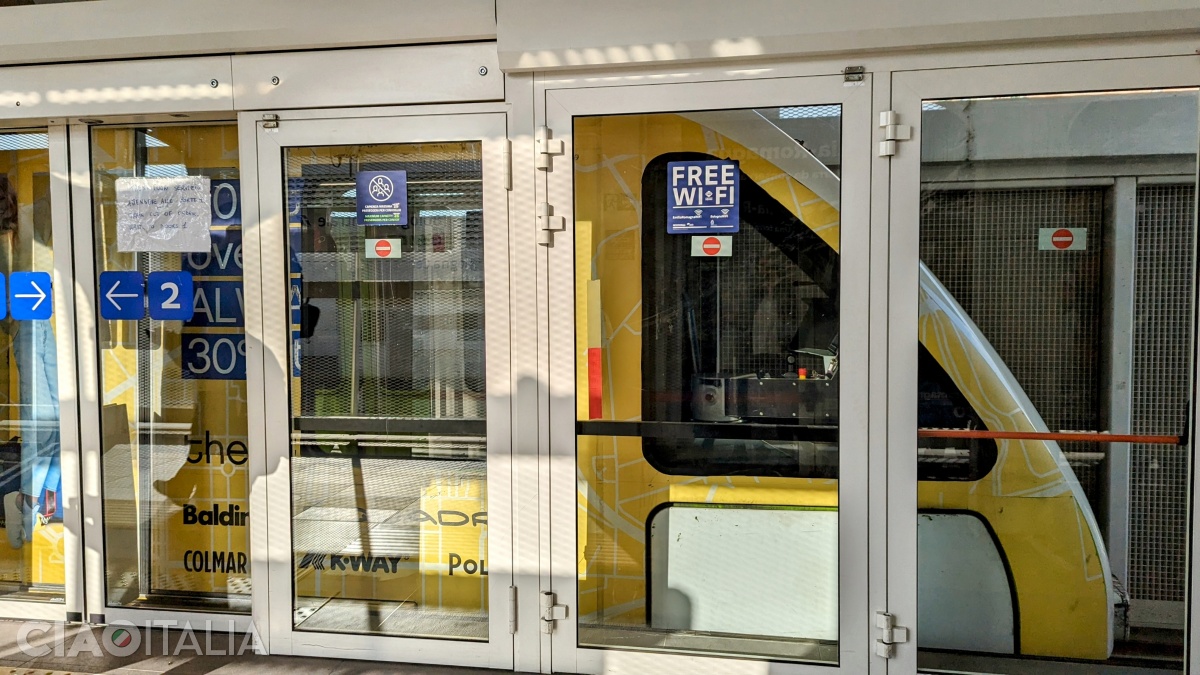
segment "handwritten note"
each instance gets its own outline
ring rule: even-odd
[[[118,178],[116,182],[117,234],[118,249],[123,252],[206,252],[211,248],[210,231],[212,217],[210,201],[210,178],[202,176],[159,178]]]

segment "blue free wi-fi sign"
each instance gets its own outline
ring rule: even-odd
[[[740,175],[738,162],[733,160],[669,161],[667,166],[668,176],[668,234],[723,234],[738,233],[740,226],[739,199],[739,181]]]

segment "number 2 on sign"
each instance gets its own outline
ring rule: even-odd
[[[161,289],[169,293],[169,295],[161,306],[165,309],[177,310],[182,308],[177,300],[179,295],[179,285],[173,282],[166,282],[161,285]]]
[[[183,271],[161,271],[148,274],[149,300],[149,312],[152,319],[163,320],[190,320],[194,314],[193,281],[190,273]]]

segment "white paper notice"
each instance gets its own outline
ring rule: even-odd
[[[117,230],[118,251],[125,252],[205,252],[211,250],[210,229],[212,216],[211,212],[210,179],[204,176],[185,176],[160,178],[118,178],[116,182]]]

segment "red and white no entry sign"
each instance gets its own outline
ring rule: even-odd
[[[1087,228],[1059,228],[1039,228],[1038,237],[1038,249],[1045,251],[1079,251],[1087,249]]]
[[[1052,233],[1051,242],[1054,247],[1058,249],[1068,249],[1074,241],[1074,237],[1069,229],[1061,228]]]
[[[371,259],[392,259],[399,258],[401,253],[401,239],[367,239],[365,242],[365,257]]]
[[[692,236],[691,256],[695,257],[730,257],[732,252],[732,236]]]

